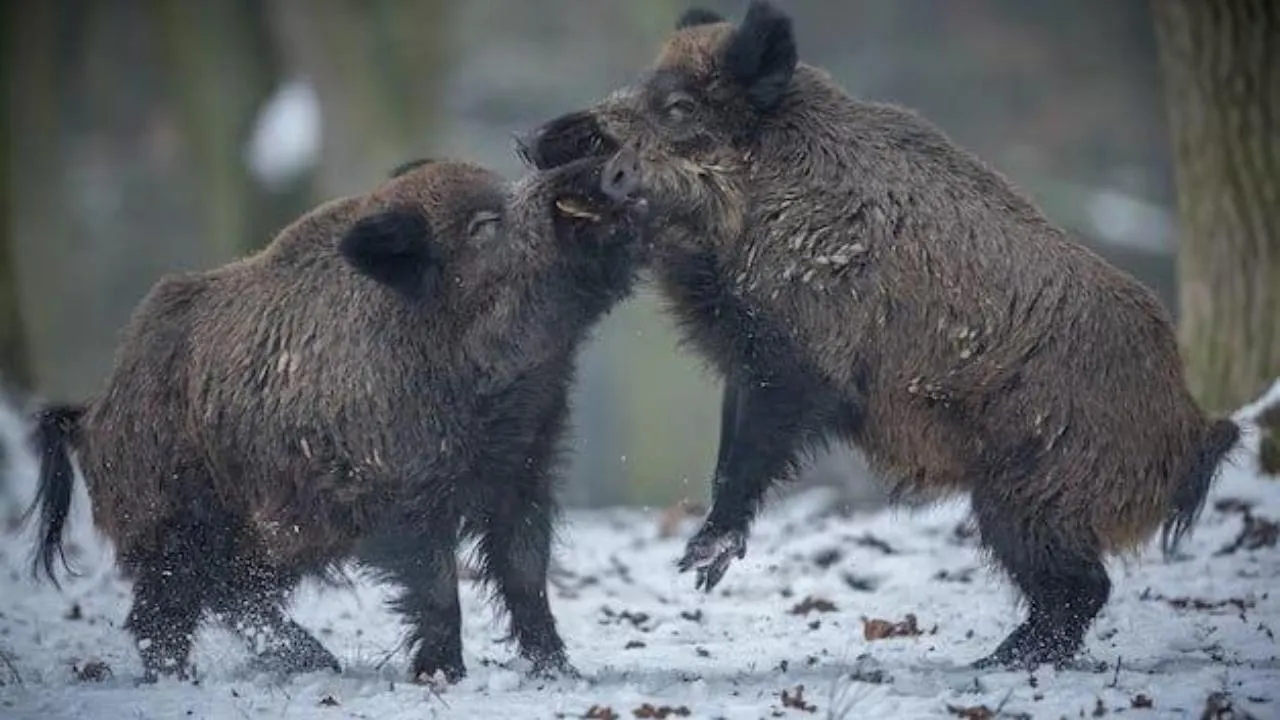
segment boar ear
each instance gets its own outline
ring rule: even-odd
[[[724,51],[724,63],[729,75],[743,87],[752,105],[760,112],[768,112],[776,108],[781,101],[798,62],[798,56],[791,19],[766,0],[753,0],[744,18],[730,39]]]
[[[408,295],[417,296],[424,293],[439,271],[438,262],[432,240],[433,233],[428,220],[421,212],[409,209],[388,209],[360,218],[346,233],[339,242],[338,250],[342,257],[360,273]]]
[[[723,22],[725,20],[722,16],[715,12],[704,8],[695,7],[687,10],[681,15],[676,24],[676,29],[678,30],[694,26]]]

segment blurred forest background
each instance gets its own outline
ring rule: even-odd
[[[117,334],[144,293],[163,273],[210,267],[262,246],[281,227],[319,201],[368,188],[400,161],[426,155],[467,157],[512,176],[522,171],[511,149],[511,134],[596,99],[633,77],[650,59],[688,0],[466,0],[45,0],[6,3],[3,224],[0,240],[0,382],[12,396],[82,401],[98,390],[109,368]],[[1198,394],[1218,409],[1234,407],[1280,374],[1280,289],[1280,277],[1277,119],[1276,10],[1270,0],[1233,0],[1224,6],[1262,8],[1263,17],[1201,18],[1210,30],[1195,30],[1195,0],[1170,0],[1160,24],[1158,0],[778,0],[794,17],[803,60],[827,68],[856,96],[911,105],[1009,176],[1083,241],[1149,285],[1181,318],[1180,298],[1199,296],[1200,324],[1183,330],[1189,351],[1208,353],[1197,366]],[[609,318],[581,359],[575,410],[575,449],[564,500],[573,505],[658,504],[705,497],[716,446],[719,383],[689,354],[678,350],[671,327],[647,289]],[[1205,121],[1221,134],[1244,133],[1244,165],[1260,163],[1269,183],[1235,221],[1251,227],[1238,247],[1196,231],[1222,217],[1179,208],[1175,157],[1195,155]],[[1161,73],[1193,72],[1211,32],[1258,57],[1231,60],[1272,68],[1239,92],[1268,101],[1267,110],[1222,130],[1203,114],[1182,127],[1169,121],[1190,107],[1220,101],[1213,86],[1166,97]],[[859,504],[878,502],[862,461],[841,449],[818,459],[803,480],[841,487]],[[1218,287],[1250,269],[1233,307],[1252,309],[1235,322],[1204,293],[1205,265]],[[1178,228],[1185,225],[1208,254],[1177,271]],[[708,0],[700,4],[738,19],[745,4]],[[1251,332],[1249,362],[1224,357]]]

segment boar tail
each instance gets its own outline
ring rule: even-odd
[[[58,587],[53,567],[56,556],[70,573],[63,545],[63,533],[69,512],[74,481],[74,473],[69,449],[74,446],[79,434],[79,422],[85,411],[83,406],[56,405],[46,407],[37,412],[31,442],[39,464],[39,476],[36,496],[23,517],[24,523],[39,511],[39,537],[32,568],[33,577],[39,577],[41,570]]]
[[[1162,534],[1162,550],[1166,557],[1175,553],[1179,545],[1195,524],[1205,504],[1207,496],[1221,462],[1236,446],[1241,436],[1240,427],[1230,419],[1223,418],[1212,421],[1200,445],[1194,451],[1185,466],[1186,472],[1179,480],[1173,491],[1171,510],[1163,525]]]

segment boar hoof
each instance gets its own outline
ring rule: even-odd
[[[325,649],[298,653],[268,653],[258,656],[255,660],[254,665],[261,669],[285,675],[303,674],[327,670],[336,673],[341,673],[341,666],[337,659]]]
[[[695,588],[708,593],[717,586],[726,573],[732,561],[744,557],[746,552],[746,532],[742,530],[734,530],[722,531],[714,529],[711,525],[705,525],[688,544],[685,552],[678,564],[679,572],[685,572],[696,567],[697,573]]]
[[[176,679],[182,681],[194,680],[193,675],[185,667],[171,664],[157,667],[149,667],[145,668],[143,674],[134,681],[135,686],[153,685],[157,683],[161,677]]]
[[[432,661],[420,658],[415,660],[412,670],[412,679],[418,683],[432,683],[438,671],[443,676],[446,683],[455,684],[462,680],[467,674],[465,666],[461,661]]]
[[[1080,643],[1058,638],[1043,625],[1037,625],[1028,621],[1018,627],[989,655],[974,662],[971,667],[976,670],[996,669],[1021,670],[1033,670],[1042,663],[1061,669],[1069,664],[1079,648]]]
[[[549,680],[573,680],[582,679],[583,675],[570,663],[565,655],[561,654],[549,658],[533,660],[533,667],[531,671],[531,676]]]

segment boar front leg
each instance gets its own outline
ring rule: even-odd
[[[543,675],[560,674],[574,676],[579,675],[570,663],[549,606],[547,578],[554,525],[558,511],[552,492],[551,478],[564,412],[560,407],[547,418],[520,465],[522,471],[514,475],[515,486],[505,488],[496,497],[484,522],[480,546],[485,580],[495,585],[510,615],[510,638],[517,641],[521,654],[533,663],[533,673]]]
[[[821,411],[830,401],[810,390],[811,384],[798,379],[786,378],[759,379],[747,377],[726,379],[721,411],[720,443],[713,487],[712,507],[701,529],[689,542],[677,566],[681,572],[697,568],[696,588],[709,592],[721,581],[732,561],[744,557],[749,529],[770,487],[788,475],[805,445],[819,437],[824,430]]]
[[[362,550],[361,558],[364,563],[377,569],[382,577],[401,587],[401,591],[391,602],[391,609],[404,616],[412,628],[408,642],[416,647],[411,666],[411,677],[415,680],[441,672],[448,683],[456,683],[467,675],[462,655],[461,616],[458,587],[456,531],[443,529],[457,524],[446,516],[426,524],[436,529],[426,534],[414,529],[414,523],[394,524]]]

